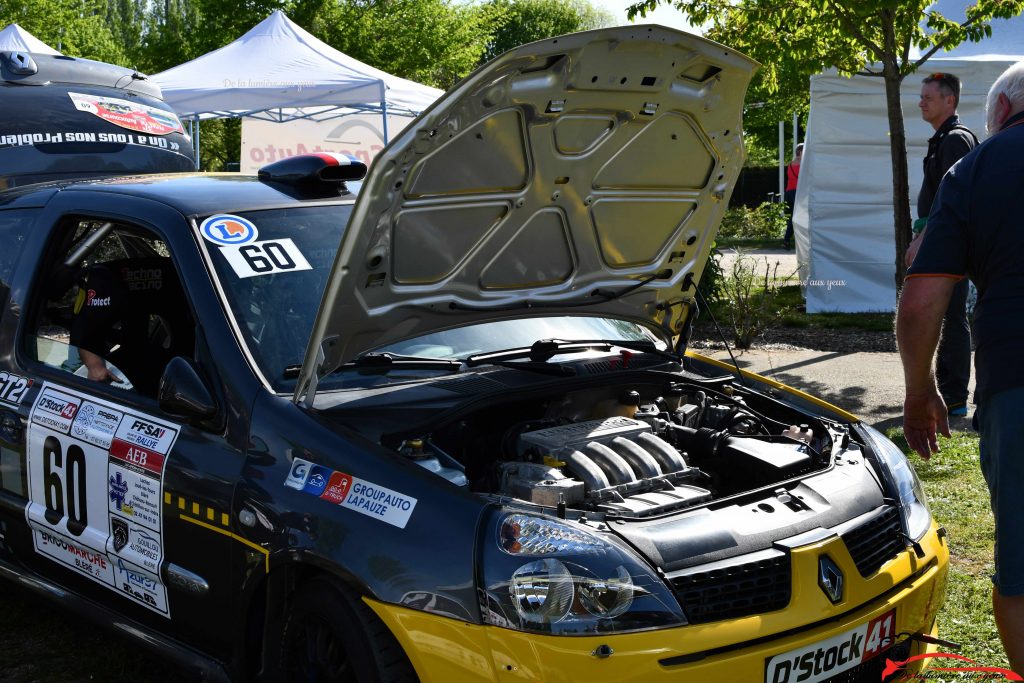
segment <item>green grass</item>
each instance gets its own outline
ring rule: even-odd
[[[0,583],[0,603],[4,617],[0,623],[0,682],[15,683],[111,681],[158,683],[184,683],[191,680],[184,671],[152,654],[140,644],[63,609],[53,602],[28,591],[9,581],[3,579]]]
[[[894,313],[823,313],[809,314],[803,311],[804,302],[799,285],[787,285],[779,288],[775,297],[776,303],[785,311],[781,319],[781,325],[791,327],[826,329],[855,329],[873,331],[891,332],[894,328]]]
[[[933,516],[947,530],[951,556],[946,601],[939,614],[940,636],[963,644],[960,653],[977,661],[984,666],[1008,667],[992,615],[990,577],[993,570],[994,524],[989,504],[988,492],[978,462],[978,435],[956,431],[950,439],[940,439],[941,451],[926,462],[915,455],[909,455],[924,486]],[[905,452],[909,451],[901,429],[891,429],[888,434]]]

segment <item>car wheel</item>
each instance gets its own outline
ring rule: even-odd
[[[343,682],[374,683],[403,683],[417,681],[417,676],[399,644],[381,620],[353,593],[332,580],[318,578],[309,581],[296,592],[284,624],[281,643],[281,668],[287,681],[297,683],[339,683]]]

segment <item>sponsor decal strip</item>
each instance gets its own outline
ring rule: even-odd
[[[153,135],[149,135],[142,133],[101,133],[65,131],[67,132],[43,132],[10,134],[0,132],[0,148],[24,147],[28,146],[58,144],[89,143],[106,143],[123,144],[168,150],[174,152],[180,152],[182,148],[180,143]]]
[[[26,443],[29,497],[25,515],[33,533],[36,551],[105,585],[145,607],[169,617],[166,588],[160,579],[159,568],[163,557],[162,490],[165,464],[180,428],[148,415],[47,382],[43,385],[31,409]]]
[[[89,113],[117,126],[151,135],[162,135],[184,132],[180,121],[174,112],[127,100],[105,96],[67,92],[77,110]]]
[[[373,518],[404,530],[417,503],[417,499],[385,487],[300,459],[296,458],[285,481],[286,486],[314,495],[328,502]]]

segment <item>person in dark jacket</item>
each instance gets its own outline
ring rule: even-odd
[[[928,140],[928,150],[924,160],[924,177],[918,198],[918,219],[915,223],[916,236],[906,254],[905,261],[908,267],[912,264],[926,229],[927,219],[941,180],[951,166],[973,149],[978,143],[977,136],[961,123],[956,112],[962,84],[955,75],[946,73],[933,73],[923,80],[919,105],[924,120],[931,124],[936,133]],[[938,350],[936,374],[940,390],[951,416],[966,416],[970,373],[971,336],[966,307],[968,292],[968,280],[961,280],[955,288],[944,321]]]

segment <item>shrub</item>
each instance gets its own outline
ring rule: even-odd
[[[721,300],[721,292],[723,273],[721,262],[722,253],[718,249],[713,246],[711,250],[705,267],[701,274],[698,289],[706,302],[710,305],[714,305]]]
[[[717,237],[729,239],[744,239],[761,240],[782,239],[787,223],[786,204],[778,202],[764,202],[754,210],[744,206],[728,209],[723,218],[719,232]]]
[[[727,311],[727,322],[732,333],[733,341],[738,348],[747,349],[770,326],[782,317],[784,310],[778,299],[780,284],[778,273],[780,263],[776,261],[773,268],[765,257],[761,262],[740,252],[734,261],[730,272],[721,280],[719,297],[722,304],[718,309]],[[762,279],[760,272],[762,261],[764,266],[764,274]]]

